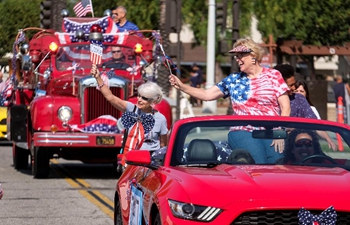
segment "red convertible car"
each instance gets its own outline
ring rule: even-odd
[[[168,146],[155,152],[140,150],[130,151],[127,156],[127,168],[118,181],[115,196],[115,224],[142,224],[157,225],[178,224],[182,225],[191,224],[245,225],[252,224],[262,225],[333,224],[350,224],[350,126],[329,121],[286,117],[230,116],[210,116],[189,118],[177,121],[171,129]]]

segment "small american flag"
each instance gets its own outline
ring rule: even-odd
[[[92,12],[90,13],[94,12],[92,10],[92,5],[91,0],[82,0],[76,4],[73,9],[77,16],[77,17],[81,17],[86,15],[87,13]]]
[[[102,59],[103,48],[101,44],[97,42],[91,41],[90,48],[90,59],[92,63],[97,65],[101,63]]]

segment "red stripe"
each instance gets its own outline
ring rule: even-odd
[[[128,136],[125,143],[123,151],[123,155],[121,163],[124,167],[125,165],[125,161],[127,153],[131,150],[136,149],[140,149],[143,143],[144,139],[144,130],[143,126],[141,122],[136,122],[138,123],[135,123],[129,132]]]

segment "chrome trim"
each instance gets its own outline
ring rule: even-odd
[[[84,98],[84,92],[86,88],[94,87],[98,87],[97,82],[95,78],[91,76],[86,76],[79,81],[79,89],[78,89],[80,101],[81,109],[80,108],[81,113],[80,118],[81,116],[81,124],[82,124],[88,121],[84,121],[85,116],[84,107],[85,109]],[[128,96],[127,88],[128,86],[128,82],[126,79],[119,77],[115,76],[111,78],[109,78],[109,87],[118,87],[123,89],[124,95],[125,96],[124,100],[127,100]]]
[[[25,149],[30,149],[28,147],[28,143],[26,142],[15,142],[15,145],[18,147]]]
[[[218,208],[212,207],[207,207],[197,218],[203,221],[210,221],[222,211]]]
[[[41,134],[36,136],[39,138],[66,138],[70,139],[79,138],[89,138],[89,136],[81,135],[73,136],[75,135],[71,136],[67,136],[72,134],[63,135],[49,134]]]
[[[86,144],[90,142],[88,140],[84,141],[75,140],[77,141],[71,140],[38,140],[35,142],[40,143],[65,143],[67,145],[75,143],[74,144],[80,143],[79,144],[85,143]]]

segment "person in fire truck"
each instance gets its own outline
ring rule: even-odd
[[[118,19],[118,15],[117,10],[118,6],[116,6],[112,8],[111,11],[112,12],[111,17],[113,21],[117,24],[119,20]]]
[[[166,117],[154,108],[155,105],[161,102],[163,95],[161,88],[157,84],[153,82],[149,81],[143,84],[138,87],[138,96],[136,105],[128,101],[123,100],[113,94],[104,82],[101,76],[100,72],[95,64],[93,64],[91,70],[91,75],[96,78],[97,84],[100,91],[106,99],[109,102],[117,109],[122,112],[134,112],[140,115],[145,114],[151,114],[155,121],[155,123],[151,131],[145,134],[144,142],[140,149],[154,151],[158,149],[167,145],[167,133],[168,133]]]
[[[119,32],[130,31],[138,31],[139,29],[137,25],[127,20],[126,14],[127,16],[127,11],[125,7],[123,6],[118,6],[116,10],[116,14],[118,22],[115,24],[118,26],[118,30]]]
[[[108,67],[108,68],[112,67],[116,69],[125,69],[131,66],[125,62],[125,56],[122,51],[122,48],[119,46],[112,46],[111,48],[111,52],[112,58],[108,61],[103,63],[102,66],[103,67]]]

